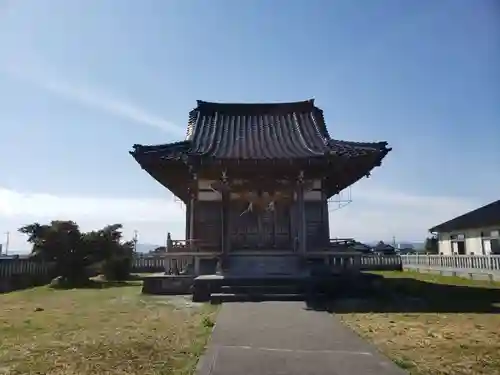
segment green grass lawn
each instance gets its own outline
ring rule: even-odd
[[[120,286],[98,289],[58,290],[42,287],[0,295],[0,374],[45,374],[50,375],[131,374],[191,374],[211,332],[217,308],[209,305],[193,304],[188,297],[160,297],[144,296],[140,294],[140,283],[135,282]]]
[[[412,374],[427,375],[433,374],[452,375],[466,374],[470,375],[487,374],[500,374],[500,284],[453,277],[446,277],[409,272],[380,272],[388,286],[397,292],[392,298],[382,298],[359,308],[351,307],[351,311],[343,310],[338,313],[343,321],[362,336],[373,342],[379,349]]]

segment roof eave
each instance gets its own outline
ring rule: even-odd
[[[328,198],[337,194],[341,191],[352,185],[356,183],[364,177],[370,177],[372,171],[376,168],[381,166],[382,162],[385,157],[391,150],[389,147],[383,150],[378,152],[378,155],[373,155],[373,159],[371,162],[366,160],[361,160],[366,157],[366,155],[357,157],[347,158],[348,163],[352,163],[361,162],[362,164],[356,167],[358,173],[352,173],[350,178],[346,179],[342,181],[336,186],[332,186],[328,189],[327,194]],[[336,171],[331,174],[332,177],[339,173]]]
[[[186,202],[188,198],[187,191],[186,189],[179,189],[175,188],[180,184],[176,181],[181,180],[180,176],[176,175],[176,178],[169,179],[161,176],[155,172],[155,163],[144,159],[141,155],[135,155],[134,152],[129,152],[140,166],[145,171],[154,179],[161,185],[169,190],[170,192],[183,201]],[[187,168],[186,164],[180,160],[172,160],[168,161],[162,160],[158,158],[159,161],[166,162],[173,166],[180,167],[183,165]],[[166,173],[164,176],[168,176]]]

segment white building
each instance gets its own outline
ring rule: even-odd
[[[444,255],[460,254],[467,255],[473,254],[478,255],[500,254],[500,200],[499,200],[469,212],[429,229],[430,232],[437,234],[439,246],[439,252]]]

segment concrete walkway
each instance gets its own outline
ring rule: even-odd
[[[378,352],[369,344],[360,339],[357,335],[346,327],[333,315],[324,312],[308,310],[304,302],[246,302],[242,303],[224,303],[220,312],[207,351],[198,364],[198,375],[340,375],[402,375],[406,373]]]

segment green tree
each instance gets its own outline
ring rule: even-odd
[[[76,223],[72,221],[53,221],[49,224],[42,225],[35,223],[19,228],[19,232],[28,235],[28,240],[32,245],[32,255],[37,259],[54,263],[56,275],[61,277],[68,286],[88,282],[88,267],[101,263],[104,275],[111,279],[125,279],[129,277],[133,258],[133,242],[123,242],[121,224],[115,224],[109,225],[99,230],[82,233]]]
[[[24,226],[19,229],[19,232],[28,235],[28,242],[33,244],[32,254],[35,258],[55,263],[55,272],[64,279],[71,282],[79,282],[85,279],[85,267],[93,263],[95,261],[82,244],[82,234],[77,224],[72,221],[53,221],[47,225],[41,225],[37,223]]]
[[[104,256],[102,271],[106,278],[110,280],[124,280],[129,278],[132,266],[134,246],[133,241],[123,241],[122,228],[122,224],[113,224],[105,227],[99,231],[95,232],[91,237],[97,237],[92,247],[99,249],[99,253]]]
[[[427,237],[425,241],[424,248],[427,253],[434,254],[438,254],[439,252],[438,240],[436,236],[430,236],[432,237]]]

